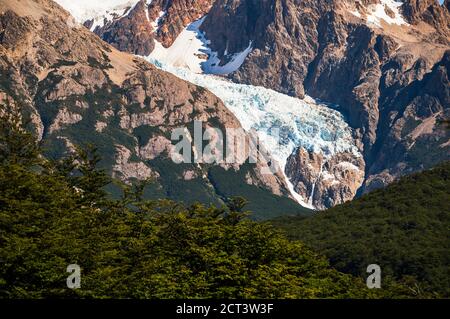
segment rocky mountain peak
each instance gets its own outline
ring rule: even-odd
[[[176,38],[187,25],[196,20],[202,17],[208,12],[215,0],[152,0],[149,6],[150,17],[152,21],[157,21],[156,39],[165,47],[169,47],[172,45]]]
[[[107,16],[88,20],[84,24],[103,39],[120,50],[144,56],[148,55],[154,50],[156,40],[165,47],[171,46],[177,37],[187,25],[203,16],[208,12],[215,0],[156,0],[150,1],[144,0],[140,0],[133,6],[129,6],[124,10],[110,11]]]
[[[102,21],[98,21],[97,26],[94,20],[87,20],[84,25],[98,34],[101,35],[102,39],[111,44],[119,50],[139,55],[148,55],[154,48],[154,28],[151,23],[149,17],[148,8],[145,0],[141,0],[132,7],[127,7],[122,15],[120,12],[115,12],[109,16],[110,20],[104,17]]]
[[[386,185],[400,176],[429,167],[450,157],[449,132],[440,125],[449,115],[448,51],[450,47],[448,0],[441,6],[438,1],[392,0],[260,0],[235,0],[197,1],[181,0],[125,1],[119,6],[110,10],[101,18],[94,18],[85,25],[121,51],[147,56],[157,44],[159,54],[170,53],[172,60],[178,60],[182,54],[172,52],[172,46],[180,50],[201,42],[202,48],[188,65],[204,58],[215,69],[228,69],[222,74],[237,83],[263,87],[302,99],[308,96],[327,102],[343,114],[351,127],[352,139],[362,157],[343,151],[327,155],[298,145],[287,159],[284,173],[293,185],[285,185],[281,173],[271,179],[242,172],[247,184],[263,186],[277,194],[287,194],[286,187],[291,187],[314,207],[325,208],[350,199],[356,194]],[[26,0],[27,6],[4,0],[12,12],[22,19],[12,18],[8,12],[2,19],[2,47],[9,60],[3,61],[3,68],[15,76],[11,86],[1,94],[12,100],[19,92],[33,117],[36,128],[43,139],[69,147],[77,142],[76,137],[66,132],[86,124],[87,119],[96,118],[92,127],[97,134],[110,134],[112,127],[134,137],[133,142],[106,142],[115,147],[106,153],[117,154],[108,164],[125,180],[147,176],[165,176],[153,161],[171,152],[166,127],[199,119],[239,126],[239,122],[224,105],[210,97],[205,97],[203,104],[197,104],[197,91],[180,80],[167,80],[164,73],[136,58],[113,49],[84,30],[66,13],[51,2]],[[88,113],[93,109],[90,94],[104,90],[113,96],[115,106],[101,109],[101,117]],[[203,178],[202,185],[214,185],[215,181],[208,180],[207,168],[187,167],[179,176],[192,182]],[[66,35],[61,38],[47,14],[49,10],[61,10],[51,15],[64,24],[60,30],[79,30],[76,36]],[[159,133],[143,134],[141,126],[158,126]],[[42,34],[33,30],[46,21],[50,26]],[[208,104],[220,105],[221,111],[213,112]],[[120,118],[117,128],[111,122],[113,118]],[[41,90],[44,84],[53,89]],[[173,106],[183,105],[182,112]],[[229,63],[234,65],[229,68],[222,68]],[[13,32],[19,30],[17,40]]]

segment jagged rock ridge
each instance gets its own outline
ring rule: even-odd
[[[144,56],[149,55],[153,50],[155,46],[155,40],[159,42],[165,47],[170,47],[182,30],[190,23],[198,19],[206,14],[215,0],[154,0],[149,2],[145,0],[140,0],[134,7],[130,7],[121,14],[117,14],[110,20],[106,20],[95,27],[94,20],[89,20],[85,22],[85,26],[89,28],[103,39],[120,50]]]
[[[236,82],[265,86],[287,94],[303,97],[305,92],[314,97],[337,104],[348,117],[351,126],[358,130],[367,164],[364,191],[384,186],[399,176],[431,166],[441,161],[450,159],[449,133],[440,123],[450,115],[449,85],[448,70],[450,17],[447,0],[443,7],[434,0],[419,1],[405,0],[401,6],[390,0],[353,1],[239,0],[218,0],[213,6],[202,26],[213,49],[221,55],[242,51],[250,40],[253,44],[253,49],[240,69],[228,76]],[[381,5],[389,23],[378,17],[373,9]],[[299,167],[292,167],[289,174],[294,175],[303,169]]]

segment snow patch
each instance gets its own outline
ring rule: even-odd
[[[400,13],[400,8],[404,3],[399,1],[393,0],[380,0],[380,4],[371,5],[368,7],[369,13],[367,17],[367,21],[369,25],[373,25],[381,28],[381,20],[385,20],[384,21],[389,24],[402,25],[407,25],[407,23],[404,19]],[[394,17],[389,16],[386,11],[386,8],[390,10],[394,13]]]
[[[248,47],[244,51],[234,54],[228,58],[229,62],[224,65],[220,65],[221,61],[218,57],[217,52],[212,51],[208,46],[210,43],[199,29],[205,18],[205,16],[187,26],[180,34],[169,48],[166,48],[156,41],[155,50],[150,54],[149,58],[160,61],[165,64],[177,67],[184,68],[196,73],[201,73],[221,75],[226,75],[235,71],[242,65],[246,57],[252,50],[252,42],[250,42]],[[155,30],[158,24],[159,18],[154,24]],[[160,19],[164,13],[165,12],[161,12]]]
[[[150,55],[149,58],[177,68],[184,68],[196,73],[202,73],[201,63],[205,60],[200,58],[200,53],[203,50],[208,50],[203,41],[198,36],[197,31],[204,19],[204,18],[193,23],[183,30],[169,48],[165,48],[162,44],[155,40],[155,48]],[[154,24],[154,28],[156,29],[158,24],[158,20],[165,14],[162,10],[160,17]]]
[[[102,16],[105,16],[114,11],[123,11],[130,7],[134,7],[140,0],[104,0],[100,1],[90,0],[54,0],[65,9],[70,12],[75,19],[80,23],[83,23],[88,20],[94,19],[99,19],[103,20]]]
[[[222,66],[220,65],[221,61],[218,57],[217,52],[210,52],[210,58],[202,65],[205,73],[211,74],[226,75],[231,73],[235,71],[240,68],[240,67],[244,62],[249,53],[252,51],[252,41],[250,41],[248,46],[243,52],[233,54],[228,63]],[[227,52],[224,53],[227,55]]]
[[[104,14],[93,19],[93,23],[90,29],[90,31],[94,32],[97,27],[102,27],[109,22],[113,21],[116,18],[123,16],[127,13],[128,9],[128,7],[124,8],[117,8],[107,12]]]
[[[360,12],[356,10],[352,11],[350,11],[350,13],[359,18],[361,18],[362,17]]]
[[[151,25],[155,31],[155,33],[158,29],[159,24],[161,19],[163,18],[166,13],[165,11],[160,11],[159,14],[158,18],[154,21],[151,24]],[[148,9],[147,11],[147,16],[148,14]],[[149,16],[148,19],[150,20]]]

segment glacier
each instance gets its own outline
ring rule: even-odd
[[[204,19],[204,17],[187,26],[177,38],[171,47],[166,48],[156,41],[155,50],[145,59],[159,68],[197,85],[208,89],[222,100],[227,108],[236,116],[245,130],[255,132],[265,148],[279,165],[285,176],[286,182],[292,195],[301,205],[314,209],[309,199],[305,198],[296,193],[292,184],[285,172],[286,161],[293,152],[301,147],[311,152],[320,153],[326,158],[342,152],[350,153],[358,158],[363,156],[356,145],[353,131],[342,114],[327,104],[307,96],[302,100],[263,87],[234,83],[223,76],[238,69],[252,50],[252,43],[242,52],[226,55],[227,63],[222,64],[217,54],[209,48],[209,41],[199,29]],[[82,0],[75,3],[70,0],[56,0],[62,5],[81,23],[89,19],[100,20],[108,14],[122,10],[128,6],[134,6],[138,0],[107,0],[97,4],[90,0]],[[158,21],[150,21],[156,30]],[[161,12],[160,17],[165,13]]]
[[[289,156],[298,148],[302,147],[309,151],[322,154],[326,158],[342,152],[347,152],[359,158],[363,156],[356,145],[353,130],[347,123],[343,115],[328,104],[319,101],[307,96],[303,99],[292,97],[267,88],[243,84],[235,83],[222,76],[239,68],[251,50],[251,43],[243,52],[233,54],[226,65],[221,66],[216,52],[211,51],[208,46],[209,42],[199,29],[205,16],[187,26],[177,38],[171,47],[165,48],[157,41],[155,50],[148,56],[144,58],[155,66],[180,78],[209,90],[221,99],[229,110],[233,112],[245,130],[255,132],[263,145],[280,167],[285,176],[286,182],[293,197],[303,206],[314,209],[310,200],[303,198],[296,192],[285,172],[286,162]]]
[[[243,84],[235,83],[222,76],[239,68],[251,50],[251,44],[242,52],[231,55],[229,62],[221,66],[216,52],[211,51],[208,46],[209,42],[199,29],[204,19],[204,17],[186,27],[169,48],[164,48],[160,43],[156,42],[156,49],[148,56],[144,58],[157,67],[182,79],[207,89],[220,98],[228,109],[236,116],[245,130],[256,132],[260,141],[273,159],[277,162],[285,176],[286,182],[293,197],[303,206],[314,209],[310,199],[304,198],[294,191],[294,187],[285,172],[287,159],[296,150],[301,147],[311,152],[320,153],[326,158],[338,153],[348,152],[358,158],[363,156],[356,145],[353,130],[347,123],[343,115],[325,103],[316,100],[308,96],[303,99],[292,97],[267,88]]]
[[[355,157],[363,157],[355,143],[352,129],[347,123],[343,115],[339,112],[330,108],[328,104],[322,103],[310,97],[303,99],[294,98],[266,88],[235,83],[216,75],[196,73],[188,69],[174,66],[154,58],[150,55],[147,60],[162,70],[169,72],[187,81],[208,89],[222,100],[228,109],[234,113],[245,130],[257,132],[258,137],[273,159],[277,161],[284,174],[287,159],[297,148],[302,147],[315,153],[322,153],[325,157],[329,157],[337,153],[346,152],[352,153]],[[285,174],[286,181],[292,196],[302,205],[309,208],[314,208],[307,200],[295,192],[292,184]]]

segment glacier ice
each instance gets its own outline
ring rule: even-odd
[[[301,147],[316,153],[321,153],[326,157],[341,152],[351,152],[356,157],[362,156],[355,144],[352,130],[346,122],[342,114],[331,108],[326,104],[308,97],[303,100],[285,95],[266,88],[234,83],[216,74],[226,74],[238,69],[252,49],[252,43],[242,52],[228,57],[229,63],[221,66],[217,54],[208,47],[209,42],[199,30],[204,17],[187,26],[170,48],[164,48],[160,43],[156,42],[156,49],[146,59],[158,67],[194,84],[207,88],[222,100],[227,107],[232,111],[241,123],[244,129],[256,131],[260,140],[278,163],[284,173],[287,159],[297,148]],[[89,0],[55,0],[72,13],[79,22],[83,22],[89,19],[93,19],[100,24],[102,19],[109,14],[134,6],[139,0],[107,0],[100,2]],[[312,208],[310,203],[295,192],[294,187],[285,175],[288,187],[295,199],[304,206]],[[381,0],[390,4],[393,0]],[[203,59],[206,53],[209,59]],[[155,20],[152,26],[157,27]]]
[[[208,89],[222,100],[229,110],[233,112],[245,130],[255,130],[266,149],[270,152],[271,156],[278,162],[284,172],[287,158],[299,147],[303,147],[307,150],[322,154],[327,157],[340,152],[350,152],[356,157],[362,156],[355,143],[351,129],[340,112],[332,109],[325,104],[308,97],[303,100],[285,95],[266,88],[234,83],[220,76],[195,73],[190,70],[166,64],[150,56],[146,59],[161,69],[190,82]],[[287,178],[288,185],[293,195],[302,205],[310,207],[303,198],[296,194]]]
[[[230,110],[236,115],[244,129],[248,130],[255,129],[267,142],[270,149],[277,148],[277,157],[286,159],[296,148],[301,146],[310,151],[323,153],[325,156],[347,151],[357,156],[361,155],[354,143],[352,132],[341,113],[318,101],[308,96],[303,100],[286,95],[267,88],[235,83],[219,76],[195,73],[189,70],[168,65],[149,56],[147,60],[163,70],[171,73],[185,80],[208,89],[221,99]],[[275,136],[271,133],[273,129],[279,129],[280,141],[270,140]]]
[[[308,96],[304,99],[300,99],[283,94],[267,88],[235,83],[217,74],[224,74],[221,70],[213,67],[211,61],[218,63],[217,55],[208,48],[208,41],[200,31],[199,27],[205,18],[201,18],[184,29],[170,48],[163,48],[158,42],[155,50],[146,59],[159,68],[175,75],[185,80],[208,89],[222,100],[229,110],[233,112],[245,130],[256,132],[260,140],[284,173],[287,159],[297,148],[302,147],[311,152],[323,154],[325,158],[341,152],[348,152],[357,157],[363,156],[355,145],[352,128],[347,124],[343,115],[329,106]],[[251,49],[251,42],[244,52],[236,54],[231,58],[232,67],[226,65],[222,67],[232,71],[240,66]],[[293,185],[285,175],[288,187],[293,197],[304,206],[312,208],[312,204],[295,192]],[[208,59],[201,58],[206,52]]]

